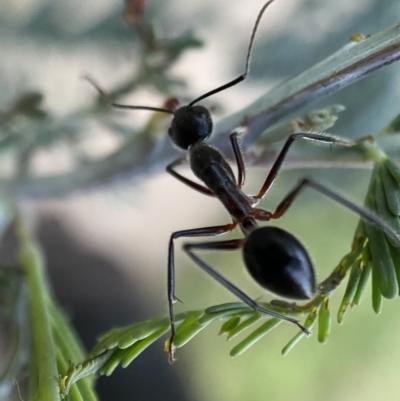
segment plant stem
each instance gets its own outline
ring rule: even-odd
[[[17,231],[21,242],[20,257],[20,263],[26,274],[26,280],[29,288],[29,292],[31,312],[32,342],[32,350],[36,364],[37,375],[32,376],[37,378],[36,386],[29,386],[36,389],[36,394],[30,394],[30,399],[40,401],[60,401],[60,394],[58,382],[58,372],[56,362],[56,352],[52,334],[48,308],[49,303],[48,296],[49,292],[44,272],[44,259],[41,251],[38,245],[31,237],[22,223],[17,222]]]
[[[352,42],[298,76],[286,81],[239,112],[220,121],[216,126],[213,143],[225,154],[230,148],[228,133],[242,124],[248,126],[248,134],[244,139],[244,145],[249,146],[264,131],[284,116],[311,101],[345,87],[363,78],[372,72],[400,59],[400,24],[396,24],[358,43]],[[0,179],[0,190],[8,193],[17,198],[43,198],[60,197],[90,187],[96,187],[124,178],[143,180],[143,176],[148,176],[163,170],[179,154],[172,147],[168,139],[154,143],[141,134],[138,140],[128,141],[112,154],[104,158],[90,162],[71,172],[17,181],[12,179]],[[359,154],[354,154],[349,158],[345,153],[346,168],[354,162],[358,167],[363,160]],[[296,160],[297,167],[305,160],[305,166],[314,159],[309,153],[305,159]],[[338,152],[334,166],[343,168],[343,160]],[[284,166],[290,168],[291,159],[289,156]],[[383,151],[391,150],[384,147]]]

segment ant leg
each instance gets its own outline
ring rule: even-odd
[[[295,140],[299,138],[320,142],[331,144],[337,144],[350,147],[355,145],[359,142],[357,142],[334,136],[323,134],[300,133],[296,133],[289,136],[281,150],[270,171],[265,181],[258,194],[254,198],[259,200],[263,198],[272,185],[276,178],[285,158],[290,147]]]
[[[239,130],[235,129],[230,135],[231,144],[233,149],[236,162],[238,169],[237,185],[239,189],[241,189],[245,182],[245,165],[244,163],[242,151],[238,139],[240,134]]]
[[[193,253],[193,250],[223,250],[227,251],[234,250],[241,248],[245,240],[246,239],[234,239],[230,240],[204,243],[187,243],[183,245],[184,250],[196,264],[214,279],[217,281],[247,305],[256,310],[267,315],[287,321],[296,324],[305,334],[309,335],[311,333],[295,319],[281,314],[272,310],[267,309],[260,306],[246,294],[215,270]]]
[[[175,171],[175,167],[179,166],[185,162],[185,158],[180,158],[171,163],[166,167],[166,171],[178,180],[191,188],[203,194],[214,197],[215,195],[210,189],[187,178]]]
[[[173,304],[176,300],[175,293],[175,271],[174,248],[174,240],[175,240],[181,237],[191,237],[214,236],[220,235],[231,231],[237,226],[236,222],[224,225],[184,230],[175,232],[170,236],[168,254],[168,266],[167,289],[169,313],[171,332],[168,351],[170,363],[174,362],[173,351],[173,340],[175,336],[175,326]]]
[[[285,197],[276,208],[275,213],[267,212],[261,209],[255,209],[255,218],[261,220],[279,219],[286,212],[304,187],[308,186],[314,189],[342,205],[353,211],[366,221],[377,226],[400,247],[400,238],[399,236],[390,225],[370,211],[355,204],[323,185],[310,179],[305,178],[300,181]]]

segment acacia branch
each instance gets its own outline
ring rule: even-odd
[[[376,70],[400,59],[400,22],[360,42],[348,44],[321,62],[299,75],[283,83],[242,110],[218,122],[213,143],[225,153],[229,147],[228,133],[237,126],[245,124],[250,128],[243,145],[248,146],[265,130],[289,112],[319,97],[328,95],[361,79]],[[163,138],[154,144],[146,135],[140,134],[137,139],[130,140],[114,153],[104,158],[89,163],[70,173],[26,179],[20,183],[10,179],[0,179],[0,189],[19,198],[38,198],[61,197],[82,189],[93,188],[112,183],[121,179],[134,179],[138,180],[163,170],[168,163],[179,155],[172,147],[167,137]],[[314,148],[312,154],[308,154],[303,160],[297,156],[295,165],[305,167],[313,165],[314,157],[319,160],[319,166],[324,166],[324,158],[318,156],[319,150]],[[363,154],[343,150],[347,166],[359,166],[364,163]],[[336,152],[334,161],[329,159],[329,166],[343,167],[342,152]],[[293,160],[289,157],[285,166],[290,168]],[[383,147],[384,151],[392,149]],[[269,157],[263,161],[269,162]]]
[[[392,63],[400,59],[400,22],[360,42],[351,42],[311,68],[291,79],[279,85],[274,89],[254,102],[244,109],[218,123],[216,130],[222,136],[226,135],[232,128],[247,123],[249,132],[245,139],[245,145],[252,143],[262,132],[289,112],[314,100],[319,97],[326,96],[351,84],[365,77],[372,72]],[[217,144],[222,148],[226,140],[218,138]]]

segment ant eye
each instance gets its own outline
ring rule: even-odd
[[[249,236],[243,248],[243,257],[247,268],[250,274],[261,286],[278,295],[293,299],[309,299],[313,297],[315,293],[315,277],[312,263],[306,250],[302,244],[291,234],[277,227],[263,227],[253,231]]]

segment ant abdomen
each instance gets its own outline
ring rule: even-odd
[[[197,142],[206,140],[212,134],[213,125],[210,112],[204,106],[182,106],[174,112],[174,116],[169,129],[168,134],[175,145],[182,149],[187,150],[192,145]]]
[[[307,251],[301,243],[291,234],[279,228],[267,226],[256,229],[250,233],[243,247],[243,258],[248,271],[255,281],[264,288],[280,296],[300,300],[304,300],[311,299],[315,294],[316,290],[315,275],[313,266]]]

